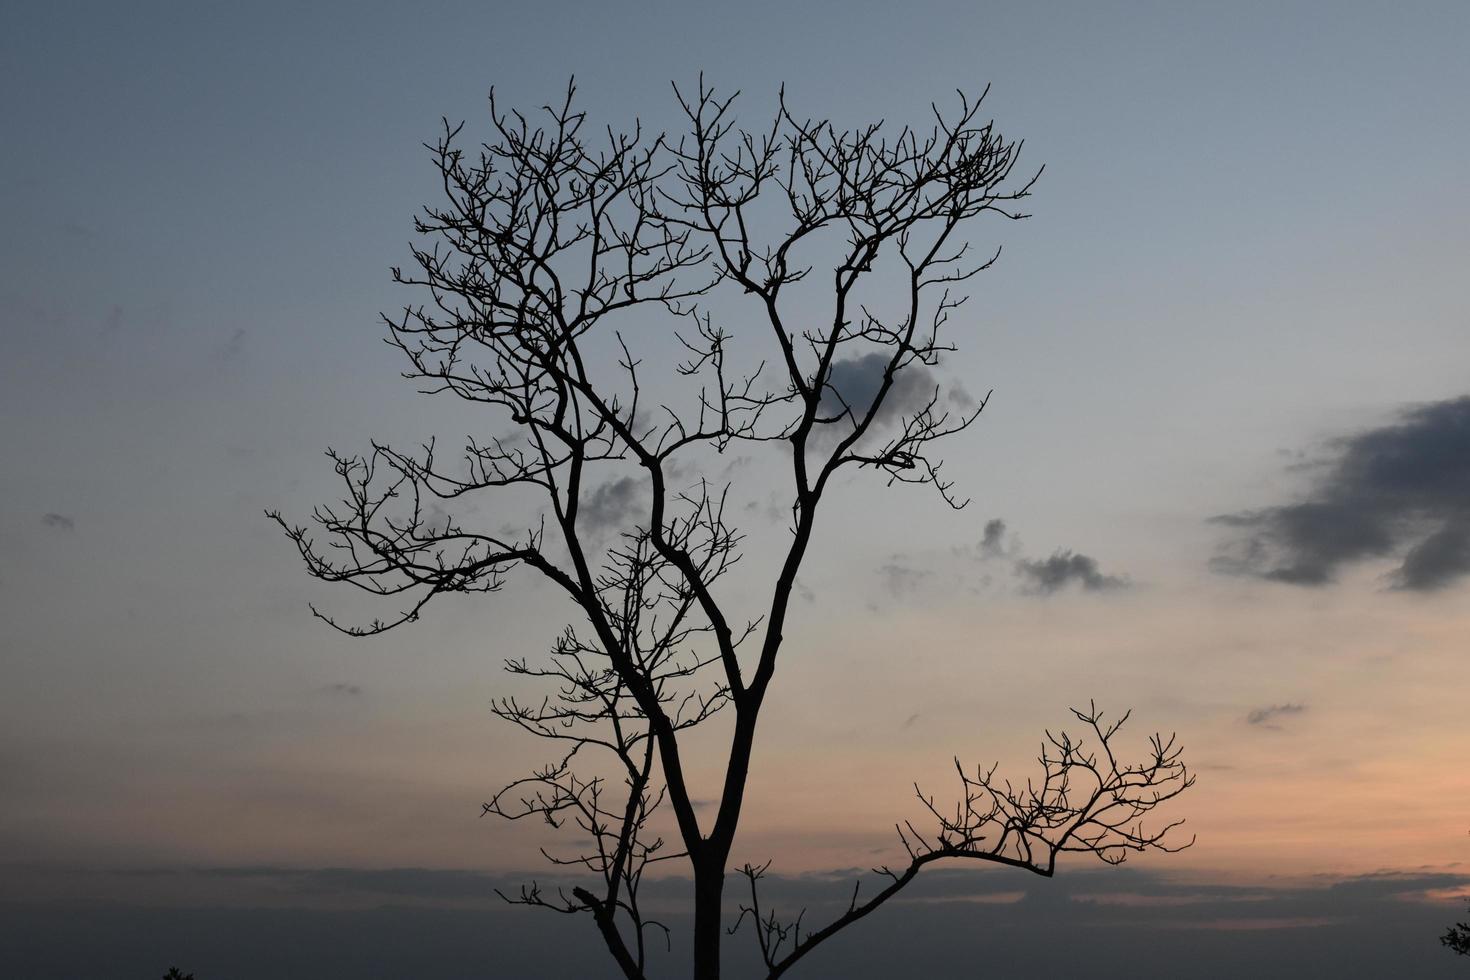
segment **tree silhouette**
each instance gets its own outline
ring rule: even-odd
[[[1470,922],[1460,922],[1451,927],[1441,938],[1441,943],[1456,954],[1470,956]]]
[[[975,257],[961,229],[986,215],[1015,220],[1038,175],[1014,177],[1020,146],[977,117],[984,93],[935,116],[927,131],[872,124],[849,130],[793,113],[783,94],[768,126],[748,132],[702,79],[691,93],[674,90],[686,121],[683,137],[592,130],[569,91],[538,126],[490,101],[491,137],[469,149],[449,122],[431,150],[445,196],[417,219],[413,266],[393,279],[421,290],[425,301],[383,321],[422,389],[480,406],[511,433],[470,438],[453,467],[442,464],[432,440],[411,453],[377,442],[361,456],[328,451],[345,488],[341,502],[316,509],[313,531],[275,515],[315,577],[401,600],[395,616],[359,625],[316,613],[350,635],[374,634],[414,621],[437,595],[499,591],[512,569],[528,569],[570,599],[578,614],[543,660],[508,659],[509,672],[546,683],[544,701],[499,700],[494,713],[530,734],[565,746],[554,761],[495,794],[485,813],[576,828],[587,847],[549,860],[586,878],[551,895],[532,881],[509,901],[591,917],[624,977],[643,978],[652,940],[667,929],[640,909],[639,886],[653,865],[676,861],[692,875],[694,977],[719,977],[726,879],[761,708],[776,675],[797,578],[835,478],[852,470],[932,488],[946,505],[962,507],[932,448],[973,425],[985,406],[948,390],[934,375],[965,283],[995,262],[1000,250]],[[1141,763],[1115,756],[1118,727],[1095,708],[1075,712],[1089,738],[1047,734],[1039,779],[1016,785],[958,764],[959,802],[952,809],[918,793],[933,829],[899,825],[907,863],[882,870],[887,887],[818,929],[779,918],[759,900],[765,866],[744,866],[745,897],[731,929],[750,922],[770,977],[779,976],[838,931],[870,913],[938,860],[984,860],[1051,876],[1061,852],[1085,852],[1116,864],[1132,851],[1171,850],[1170,824],[1145,826],[1144,817],[1192,784],[1174,739],[1154,736]],[[738,615],[720,583],[741,556],[742,533],[733,525],[726,451],[768,452],[788,470],[786,546],[774,557],[769,598],[753,616]],[[698,813],[687,733],[727,718],[717,792],[708,814]],[[487,527],[468,524],[455,502],[494,494],[512,516],[539,499],[537,516]],[[820,322],[804,311],[818,289],[828,305]]]

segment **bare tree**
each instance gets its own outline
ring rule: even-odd
[[[417,219],[413,267],[393,275],[427,297],[384,322],[422,389],[483,405],[515,434],[469,440],[455,466],[442,466],[431,442],[410,453],[377,443],[364,456],[330,453],[346,495],[314,513],[315,530],[281,521],[314,576],[401,600],[397,615],[360,626],[322,618],[354,636],[413,622],[436,595],[496,591],[515,567],[536,572],[568,597],[578,613],[544,660],[509,659],[509,672],[545,681],[551,693],[532,704],[506,697],[494,712],[529,733],[565,746],[554,761],[495,795],[485,812],[577,827],[588,848],[547,858],[585,874],[582,884],[550,894],[532,882],[509,900],[591,918],[624,976],[639,979],[664,926],[640,910],[639,888],[653,864],[675,861],[693,876],[693,976],[719,977],[725,888],[762,703],[776,674],[793,593],[823,502],[839,473],[868,469],[893,482],[930,485],[949,506],[962,507],[932,454],[934,443],[968,429],[985,406],[948,395],[931,370],[950,347],[943,333],[968,281],[1000,254],[973,255],[961,227],[986,215],[1015,220],[1038,175],[1015,177],[1020,146],[978,119],[983,94],[934,115],[929,129],[843,128],[794,114],[782,96],[769,126],[747,132],[702,79],[691,93],[674,89],[687,123],[683,137],[591,130],[569,92],[537,125],[490,102],[491,138],[469,150],[449,122],[431,149],[445,196]],[[779,976],[836,932],[872,912],[937,860],[978,860],[1053,875],[1059,854],[1078,850],[1117,864],[1131,851],[1170,850],[1170,824],[1144,827],[1145,816],[1192,784],[1173,739],[1155,737],[1143,763],[1122,763],[1113,755],[1117,728],[1093,709],[1077,713],[1092,741],[1047,735],[1040,781],[1011,786],[987,770],[960,770],[960,800],[952,811],[919,794],[933,830],[899,825],[908,863],[883,870],[887,887],[818,929],[783,921],[760,904],[762,868],[744,867],[748,894],[734,925],[750,920],[770,977]],[[734,445],[768,443],[788,468],[789,536],[775,566],[769,600],[749,619],[734,612],[719,585],[741,554],[715,457]],[[685,733],[725,716],[727,747],[711,812],[697,813]],[[473,529],[440,504],[484,492],[541,505],[522,531]],[[823,320],[794,322],[790,304],[819,266],[828,276]],[[646,359],[678,346],[682,359],[651,379],[640,373]],[[601,526],[609,516],[627,516],[610,546]],[[738,332],[720,325],[729,310],[741,310]],[[663,392],[677,380],[687,388],[687,403]]]

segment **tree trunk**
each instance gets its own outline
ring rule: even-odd
[[[721,941],[723,934],[722,897],[725,874],[724,861],[696,868],[693,939],[694,943],[694,980],[719,980]]]

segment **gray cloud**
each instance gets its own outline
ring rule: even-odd
[[[964,387],[962,383],[956,380],[948,382],[945,386],[945,399],[957,409],[968,412],[980,407],[981,403]]]
[[[1326,465],[1318,468],[1312,489],[1298,502],[1219,516],[1212,521],[1235,532],[1210,564],[1217,571],[1306,586],[1328,585],[1348,565],[1378,558],[1402,556],[1390,579],[1396,588],[1420,592],[1442,589],[1470,573],[1470,396],[1418,406],[1404,413],[1399,423],[1372,429],[1334,441]]]
[[[642,484],[633,476],[626,476],[604,483],[594,489],[590,496],[583,498],[580,507],[580,517],[585,526],[594,531],[599,531],[622,526],[638,507],[641,495]]]
[[[1125,908],[1127,904],[1098,901],[1121,896],[1181,899],[1171,907],[1184,916],[1186,906],[1206,903],[1279,902],[1280,911],[1306,912],[1308,901],[1320,912],[1344,911],[1339,900],[1416,899],[1428,892],[1470,886],[1470,874],[1422,869],[1411,871],[1381,871],[1360,875],[1319,875],[1315,884],[1259,886],[1203,880],[1184,880],[1139,867],[1098,868],[1078,865],[1057,878],[1040,883],[1028,876],[985,872],[954,865],[929,867],[898,899],[964,901],[1023,892],[1088,903],[1089,908]],[[143,902],[167,904],[175,886],[191,881],[267,881],[275,896],[343,893],[445,900],[489,898],[531,875],[551,889],[580,883],[578,876],[545,869],[492,871],[411,867],[368,868],[289,866],[262,864],[206,867],[50,868],[43,866],[4,866],[31,874],[69,874],[77,877],[81,892],[92,891],[80,883],[120,878],[137,883],[137,897]],[[771,873],[766,881],[782,898],[803,904],[840,906],[850,898],[853,878],[872,876],[864,868],[837,868],[796,874]],[[691,883],[686,877],[675,874],[645,881],[646,895],[656,900],[683,900]],[[18,892],[0,889],[0,901],[11,900]],[[714,806],[714,799],[696,799],[695,807]],[[885,853],[901,852],[896,841],[886,845]]]
[[[928,869],[900,896],[802,965],[816,976],[863,980],[905,975],[919,956],[926,975],[974,972],[976,928],[986,930],[985,962],[997,974],[1019,978],[1075,975],[1076,949],[1054,941],[1059,920],[1088,941],[1088,976],[1094,980],[1133,980],[1153,962],[1172,975],[1215,980],[1248,976],[1271,980],[1309,976],[1451,976],[1455,965],[1433,939],[1463,906],[1431,897],[1470,884],[1466,874],[1385,873],[1266,887],[1183,879],[1146,870],[1069,867],[1056,879],[956,867]],[[78,899],[98,889],[85,873],[72,878],[68,902],[11,901],[0,907],[0,962],[8,976],[61,975],[121,980],[137,976],[137,963],[178,956],[182,968],[225,963],[237,976],[310,976],[326,978],[427,975],[450,980],[483,977],[487,961],[500,976],[603,976],[609,964],[593,930],[569,928],[566,918],[506,907],[494,894],[495,887],[515,893],[520,880],[514,875],[423,869],[234,869],[91,874],[116,879],[132,897],[125,903]],[[810,921],[826,922],[846,909],[855,876],[866,877],[863,895],[878,882],[870,872],[839,872],[766,877],[763,901],[788,917],[805,906]],[[645,882],[644,893],[673,931],[673,950],[656,949],[649,976],[675,976],[688,957],[688,879],[668,875]],[[731,972],[756,972],[753,942],[730,940]],[[190,887],[204,884],[236,897],[228,903],[203,902]],[[35,870],[8,868],[16,892],[34,887]],[[571,876],[539,875],[543,893],[580,882]],[[158,936],[180,937],[178,947],[160,951]]]
[[[1247,716],[1247,724],[1272,728],[1279,728],[1275,721],[1284,716],[1300,714],[1308,709],[1304,703],[1283,703],[1252,709]]]
[[[1430,591],[1443,587],[1470,570],[1470,522],[1460,520],[1450,522],[1417,543],[1407,552],[1397,572],[1396,585],[1403,589],[1418,591]]]
[[[980,543],[980,556],[987,559],[1003,557],[1005,552],[1004,540],[1006,532],[1006,523],[1001,519],[996,518],[987,522],[984,528],[982,539]]]
[[[784,521],[789,522],[792,518],[791,506],[789,501],[784,501],[775,493],[771,491],[764,503],[757,501],[749,501],[744,506],[745,511],[772,523],[779,524]]]
[[[41,521],[45,526],[56,529],[66,531],[71,531],[75,529],[75,522],[72,517],[58,513],[52,512],[48,512],[42,516]]]
[[[1129,584],[1126,578],[1102,574],[1095,558],[1067,549],[1060,549],[1044,560],[1018,559],[1015,564],[1015,572],[1027,581],[1031,590],[1043,594],[1052,594],[1075,582],[1087,591],[1104,591],[1125,588]]]
[[[832,364],[827,385],[822,394],[821,408],[825,416],[835,416],[847,409],[860,418],[871,406],[878,393],[889,358],[885,353],[874,352],[836,361]],[[894,421],[920,410],[934,397],[938,383],[932,370],[920,363],[911,363],[897,373],[875,421],[880,424]]]
[[[934,574],[932,570],[916,568],[903,564],[899,556],[895,555],[879,569],[885,589],[893,598],[903,598],[916,594]]]
[[[338,682],[326,685],[319,689],[323,693],[338,695],[358,696],[362,694],[362,687],[356,684]]]
[[[1103,574],[1096,558],[1061,547],[1046,559],[1028,558],[1021,544],[1002,518],[994,518],[985,523],[979,544],[957,547],[953,553],[981,562],[1009,560],[1014,574],[1023,581],[1023,590],[1034,595],[1049,595],[1062,590],[1075,583],[1084,591],[1101,592],[1128,588],[1133,584],[1126,576]],[[984,576],[984,582],[988,584],[990,576]]]
[[[432,500],[425,509],[423,520],[425,531],[436,534],[449,534],[453,532],[455,521],[453,517],[440,501]]]

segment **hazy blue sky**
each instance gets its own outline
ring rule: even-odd
[[[827,516],[763,744],[805,747],[760,755],[737,860],[775,855],[787,874],[869,865],[908,811],[912,780],[944,771],[952,754],[1024,766],[1042,729],[1091,696],[1183,737],[1201,782],[1179,805],[1201,836],[1195,850],[1121,880],[1115,891],[1285,888],[1165,923],[1146,911],[1096,924],[1097,901],[1075,895],[944,904],[944,921],[1003,921],[1012,938],[1071,927],[1107,930],[1095,976],[1111,976],[1130,945],[1209,929],[1219,968],[1284,978],[1332,955],[1455,973],[1433,939],[1470,895],[1470,735],[1464,655],[1470,614],[1470,324],[1463,285],[1470,252],[1470,5],[1342,3],[764,3],[12,4],[0,16],[0,582],[0,865],[0,901],[27,903],[0,947],[0,973],[55,956],[61,976],[145,976],[185,949],[200,979],[296,974],[339,925],[290,941],[303,957],[245,969],[228,953],[284,906],[349,917],[402,895],[323,877],[307,889],[238,881],[333,868],[413,872],[417,916],[480,908],[431,874],[458,868],[500,876],[532,866],[536,834],[478,820],[480,800],[539,754],[488,715],[504,657],[542,650],[568,613],[532,587],[441,608],[410,631],[352,643],[310,619],[306,601],[368,608],[309,580],[263,509],[303,516],[334,490],[323,448],[479,432],[477,416],[414,396],[376,319],[411,299],[387,275],[406,258],[412,215],[438,187],[425,149],[444,115],[482,128],[489,86],[509,105],[539,107],[576,75],[581,103],[599,124],[676,126],[670,80],[741,90],[741,120],[760,125],[783,81],[791,104],[842,123],[923,121],[931,101],[991,86],[985,115],[1025,143],[1022,166],[1046,166],[1025,222],[978,230],[1005,255],[973,285],[944,374],[994,397],[978,426],[947,449],[947,472],[973,504],[953,515],[922,493],[848,487]],[[189,936],[140,948],[138,905],[195,908]],[[79,905],[114,966],[72,960]],[[764,485],[746,485],[756,546],[770,533]],[[1004,558],[980,559],[985,524],[1005,521]],[[1077,564],[1045,565],[1061,549],[1095,561],[1094,590]]]

